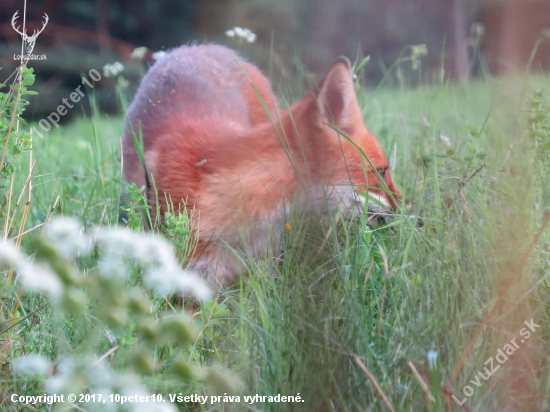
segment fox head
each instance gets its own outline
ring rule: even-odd
[[[339,202],[348,205],[368,203],[369,221],[395,211],[399,204],[401,193],[396,187],[391,177],[388,162],[377,139],[365,126],[354,88],[350,61],[344,57],[339,57],[333,63],[318,88],[309,98],[304,100],[304,105],[298,116],[302,115],[308,119],[309,127],[305,133],[300,132],[302,138],[306,133],[311,152],[309,167],[317,170],[316,174],[324,185],[335,188],[340,197]]]

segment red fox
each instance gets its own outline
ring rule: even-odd
[[[373,214],[392,211],[398,207],[400,192],[395,186],[389,172],[387,160],[378,141],[365,127],[354,89],[350,61],[344,57],[336,58],[316,90],[284,111],[280,109],[268,80],[256,67],[240,58],[234,51],[216,44],[178,47],[159,60],[146,75],[129,110],[130,124],[136,134],[142,131],[146,169],[158,192],[161,213],[166,212],[165,194],[176,205],[186,203],[187,207],[194,207],[198,222],[198,246],[191,266],[212,284],[229,282],[245,269],[231,248],[241,250],[250,258],[265,256],[267,248],[278,240],[285,223],[284,216],[292,202],[321,202],[334,212],[340,211],[348,218],[363,212],[368,191],[368,213]],[[126,181],[144,185],[146,180],[127,126],[123,143],[124,174]],[[157,198],[148,186],[149,200]],[[363,157],[360,147],[374,167]],[[381,178],[388,189],[382,190]]]

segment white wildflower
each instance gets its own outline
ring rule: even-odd
[[[73,388],[78,389],[87,385],[85,377],[79,369],[77,363],[71,358],[64,359],[56,366],[55,375],[46,381],[46,393],[58,393],[71,392]],[[85,360],[88,360],[87,356]]]
[[[204,300],[210,298],[210,290],[202,280],[190,271],[183,270],[175,267],[171,270],[166,270],[166,268],[160,268],[156,267],[150,269],[145,272],[143,280],[146,286],[153,290],[160,296],[169,296],[176,293],[195,296],[199,300]]]
[[[112,64],[106,64],[103,68],[103,72],[106,77],[115,77],[119,74],[124,70],[124,66],[119,62],[116,62]]]
[[[444,135],[439,135],[439,139],[446,147],[450,148],[451,146],[451,139],[448,137]]]
[[[475,22],[471,25],[470,30],[470,35],[473,37],[480,38],[484,36],[485,32],[485,26],[481,23],[479,22]]]
[[[81,356],[77,358],[71,357],[63,359],[58,365],[54,376],[50,378],[46,381],[46,392],[51,393],[67,393],[76,392],[83,387],[87,387],[91,388],[96,386],[107,387],[111,387],[119,382],[115,373],[108,365],[94,357],[90,356]]]
[[[58,301],[61,297],[64,288],[62,283],[58,276],[52,272],[49,268],[38,264],[29,262],[26,257],[11,244],[3,242],[0,245],[0,261],[16,268],[17,278],[27,290],[43,293],[48,296],[51,301]]]
[[[112,71],[112,65],[110,64],[105,64],[103,67],[103,73],[105,77],[111,77],[113,76]]]
[[[14,359],[11,363],[13,371],[28,377],[38,376],[43,375],[47,375],[51,366],[51,365],[47,358],[41,355],[37,354],[31,354],[29,355]]]
[[[225,32],[225,36],[233,38],[234,37],[240,38],[245,40],[249,43],[254,43],[257,37],[255,33],[254,33],[249,29],[244,28],[240,27],[233,27],[235,28],[229,30]]]
[[[26,258],[13,244],[5,242],[0,242],[0,263],[4,263],[8,265],[15,266],[26,263]]]
[[[29,290],[47,295],[50,301],[54,302],[58,302],[61,298],[64,289],[64,285],[58,276],[50,270],[50,268],[40,264],[27,262],[23,262],[16,267],[18,276],[17,279],[20,280],[24,287]]]
[[[131,54],[130,57],[135,60],[142,61],[144,58],[148,50],[148,48],[146,47],[137,47],[139,48],[135,48]]]
[[[167,296],[178,293],[182,294],[193,295],[200,300],[207,299],[210,295],[210,291],[204,282],[189,271],[182,270],[180,264],[176,258],[173,247],[165,238],[151,233],[141,234],[134,233],[127,229],[117,228],[108,229],[96,228],[94,238],[101,251],[101,256],[98,266],[103,276],[114,276],[118,278],[126,278],[128,271],[125,260],[135,260],[138,264],[146,269],[144,275],[144,282],[146,286],[161,296]]]
[[[143,265],[149,265],[153,263],[168,270],[180,266],[174,254],[173,246],[164,238],[157,235],[147,233],[140,236],[139,241],[135,243],[134,256],[137,261]]]
[[[125,281],[128,277],[130,273],[127,265],[122,261],[123,257],[112,254],[110,254],[101,257],[98,262],[98,272],[101,277],[105,279],[112,279],[121,280]]]
[[[68,218],[56,218],[51,221],[48,226],[46,232],[47,236],[56,242],[56,247],[60,254],[67,258],[73,258],[81,255],[85,255],[89,253],[91,249],[91,242],[89,238],[84,232],[82,227],[76,219]]]
[[[416,45],[412,45],[411,48],[413,57],[414,56],[421,57],[419,56],[424,56],[428,54],[428,52],[427,48],[425,44],[420,44]]]
[[[72,393],[78,392],[82,387],[86,387],[92,393],[101,394],[107,397],[111,394],[119,394],[123,396],[146,396],[151,395],[146,387],[138,382],[135,375],[118,373],[105,362],[88,356],[78,358],[70,357],[62,360],[56,370],[56,375],[46,381],[46,392],[51,394]],[[170,403],[148,403],[136,402],[128,404],[126,410],[140,412],[175,412],[178,410]],[[118,411],[116,404],[99,404],[91,402],[86,404],[86,410],[91,412],[96,411]]]
[[[247,41],[250,43],[254,43],[257,37],[255,33],[250,32],[247,37]]]
[[[121,228],[114,228],[108,229],[96,228],[94,235],[95,240],[102,250],[102,259],[106,260],[105,264],[109,264],[108,260],[113,260],[116,264],[127,259],[133,259],[139,264],[143,266],[159,265],[168,270],[180,266],[177,261],[171,244],[162,237],[150,233],[142,234],[138,234],[127,229]]]
[[[436,366],[437,354],[437,352],[430,350],[427,354],[429,367],[432,371]]]
[[[132,258],[135,248],[136,241],[139,241],[139,237],[136,233],[124,228],[114,227],[109,229],[105,229],[101,227],[96,227],[94,231],[93,238],[97,244],[105,254],[116,259],[123,260],[128,257]]]
[[[426,55],[429,53],[425,44],[420,44],[418,45],[412,45],[411,48],[411,55],[410,60],[411,58],[412,66],[413,70],[418,70],[420,67],[421,60],[420,62],[421,57]]]
[[[168,53],[164,51],[158,51],[153,53],[152,54],[152,59],[156,61],[166,56]]]
[[[83,372],[89,385],[93,387],[98,386],[115,386],[119,384],[119,378],[116,373],[105,360],[100,360],[94,359],[91,356],[87,358],[91,363],[82,363],[81,366],[83,368]]]
[[[235,27],[234,30],[236,36],[239,37],[246,37],[246,29],[239,27]]]

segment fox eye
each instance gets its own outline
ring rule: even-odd
[[[385,177],[385,175],[387,168],[380,168],[382,169],[377,169],[377,173],[382,177],[383,180]]]

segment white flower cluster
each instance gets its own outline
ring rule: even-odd
[[[144,58],[148,50],[148,48],[146,47],[137,47],[139,48],[135,48],[131,54],[130,57],[135,60],[142,61]]]
[[[205,283],[191,272],[182,269],[175,256],[172,245],[162,237],[149,233],[138,233],[119,227],[108,228],[96,227],[90,235],[84,232],[79,223],[72,219],[59,218],[52,220],[45,232],[48,242],[58,254],[68,259],[86,256],[94,250],[99,254],[98,264],[98,276],[122,278],[126,279],[130,270],[129,261],[137,263],[144,271],[143,279],[146,287],[160,296],[166,296],[174,294],[183,294],[192,295],[201,300],[207,299],[211,293]],[[2,242],[0,246],[0,261],[16,268],[18,278],[27,290],[45,294],[53,302],[58,302],[64,292],[64,284],[55,271],[43,262],[33,263],[10,243]]]
[[[451,140],[449,137],[442,134],[440,136],[439,134],[439,139],[444,146],[448,148],[451,148],[452,144]]]
[[[59,218],[51,220],[46,229],[46,234],[49,239],[55,243],[55,247],[59,251],[61,255],[68,259],[71,259],[79,256],[88,254],[91,250],[92,246],[91,240],[85,233],[79,222],[73,219],[63,219]]]
[[[103,72],[106,77],[115,77],[119,74],[124,70],[124,66],[119,62],[116,62],[112,64],[106,64],[103,68]]]
[[[46,393],[53,394],[67,394],[81,393],[84,386],[89,392],[100,396],[105,403],[91,400],[83,405],[86,411],[118,411],[123,409],[117,403],[110,401],[110,395],[115,394],[122,396],[151,396],[150,392],[133,375],[117,373],[104,361],[91,357],[83,357],[69,356],[58,364],[55,375],[46,380]],[[11,364],[14,372],[29,377],[47,376],[53,367],[49,360],[41,355],[29,355],[14,360]],[[136,402],[130,402],[124,405],[124,411],[141,412],[151,411],[160,412],[177,412],[176,406],[169,402],[148,402],[144,403]]]
[[[427,354],[428,359],[429,369],[432,370],[436,368],[437,364],[437,352],[430,350]]]
[[[112,228],[108,229],[97,227],[94,233],[93,238],[102,252],[98,265],[103,273],[107,276],[127,276],[127,271],[121,263],[128,259],[133,260],[145,269],[143,278],[146,286],[161,296],[171,295],[175,293],[190,294],[201,300],[208,299],[210,292],[204,283],[190,272],[182,269],[176,258],[171,244],[161,237],[150,233],[142,233],[138,234],[127,229],[119,228]]]
[[[143,61],[148,51],[148,47],[139,47],[134,49],[130,56],[131,59],[139,61]],[[162,58],[168,54],[166,51],[162,51],[153,52],[151,55],[152,59],[156,61]],[[119,64],[118,62],[113,65],[106,65],[103,69],[108,68],[108,70],[112,70],[114,65]],[[114,75],[118,74],[121,71],[117,71]],[[118,68],[115,68],[115,72],[116,70]]]
[[[229,30],[225,32],[225,36],[233,38],[235,37],[244,39],[249,43],[254,43],[257,37],[255,33],[248,29],[240,27],[233,27],[235,28]]]
[[[155,61],[160,59],[167,55],[168,53],[165,51],[161,51],[163,50],[152,53],[152,57]]]
[[[59,301],[63,293],[64,285],[60,279],[51,269],[40,264],[31,263],[25,255],[20,252],[10,243],[4,242],[0,244],[0,262],[15,268],[17,271],[18,278],[26,289],[35,291],[44,294],[52,301]]]
[[[167,402],[130,402],[123,407],[116,402],[110,402],[109,395],[126,396],[150,396],[150,392],[140,381],[144,370],[155,369],[154,347],[160,343],[188,344],[196,339],[192,322],[184,313],[174,314],[156,319],[157,314],[150,315],[148,291],[163,296],[174,294],[190,294],[200,300],[208,299],[210,292],[205,283],[189,271],[183,270],[175,256],[172,245],[163,237],[149,233],[139,233],[120,227],[96,227],[86,231],[75,219],[57,218],[49,223],[42,238],[38,238],[32,259],[19,251],[12,243],[0,242],[0,266],[16,268],[16,281],[24,286],[26,291],[41,293],[56,308],[72,314],[81,307],[87,308],[88,296],[98,302],[93,318],[123,330],[134,322],[141,339],[131,351],[127,361],[134,371],[119,372],[104,359],[93,355],[86,355],[79,351],[58,357],[54,364],[45,355],[33,354],[14,359],[11,364],[14,373],[41,379],[45,385],[45,392],[51,394],[76,394],[85,388],[92,394],[101,394],[106,403],[93,400],[82,406],[88,411],[176,412],[175,406]],[[141,275],[143,288],[130,284],[137,267]],[[192,367],[184,360],[174,357],[188,378]],[[95,268],[83,272],[78,265],[90,261],[95,262]],[[116,337],[107,327],[105,333],[112,345],[116,344]],[[182,376],[176,367],[174,374]],[[86,316],[92,317],[89,311]]]
[[[482,39],[484,37],[485,33],[485,28],[483,24],[478,22],[474,22],[471,26],[470,30],[469,45],[472,47],[479,47]]]
[[[412,45],[411,48],[411,57],[410,57],[412,64],[412,69],[417,71],[420,67],[420,63],[421,57],[422,57],[428,54],[428,52],[427,48],[425,44],[419,44],[417,45]]]

